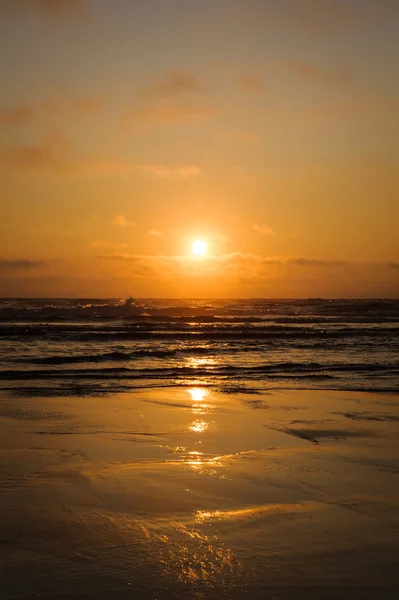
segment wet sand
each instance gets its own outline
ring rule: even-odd
[[[242,599],[246,598],[293,599],[399,598],[399,396],[315,391],[224,394],[198,387],[152,389],[102,397],[67,397],[53,398],[0,396],[0,537],[1,599],[45,598]]]

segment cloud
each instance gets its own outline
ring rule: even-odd
[[[110,242],[102,241],[94,241],[89,244],[92,248],[112,247],[114,245]]]
[[[138,164],[133,161],[108,158],[108,159],[82,161],[75,163],[75,170],[90,173],[102,173],[107,174],[144,173],[153,176],[166,179],[186,179],[198,176],[202,172],[200,167],[195,165],[185,165],[171,166],[160,164]]]
[[[103,241],[93,241],[88,245],[92,248],[113,248],[111,247],[118,248],[126,248],[130,245],[127,243],[115,244],[111,242]]]
[[[201,86],[197,79],[189,73],[182,71],[174,71],[166,76],[162,81],[142,91],[137,104],[129,110],[122,120],[123,125],[130,124],[149,127],[149,126],[170,125],[199,120],[206,118],[214,114],[214,110],[207,103]]]
[[[103,106],[104,98],[100,95],[89,94],[75,95],[68,93],[64,93],[44,99],[37,107],[37,112],[41,112],[45,116],[57,117],[61,115],[63,116],[68,113],[74,116],[86,118],[98,114]]]
[[[131,254],[127,253],[123,253],[121,254],[105,254],[97,255],[96,258],[98,259],[102,259],[116,261],[123,261],[127,260],[132,261],[140,261],[140,260],[148,258],[149,257],[144,256]],[[157,257],[152,257],[155,258]]]
[[[56,156],[53,149],[49,144],[44,143],[37,145],[33,144],[29,145],[11,146],[7,148],[0,149],[0,165],[6,166],[19,169],[36,170],[46,169],[59,172],[67,170],[66,164]]]
[[[45,119],[69,116],[85,118],[95,115],[99,113],[103,104],[104,100],[100,95],[73,95],[65,94],[61,96],[48,98],[31,105],[23,104],[19,104],[9,107],[0,108],[0,126],[5,126],[14,127],[25,124],[31,121],[41,121]]]
[[[12,168],[35,171],[40,170],[48,170],[56,172],[65,172],[70,170],[73,165],[69,158],[70,146],[68,140],[57,131],[53,131],[43,142],[36,144],[27,144],[13,145],[0,147],[0,166],[4,166]]]
[[[135,222],[131,221],[126,217],[124,215],[118,214],[113,217],[111,222],[115,225],[123,228],[131,226],[135,226]]]
[[[159,237],[163,236],[163,233],[157,230],[153,229],[152,229],[148,231],[149,235],[156,237]]]
[[[161,98],[168,98],[185,94],[188,92],[197,92],[202,90],[201,86],[196,78],[189,73],[182,71],[174,71],[166,76],[166,78],[160,83],[149,89],[149,95]]]
[[[352,80],[351,76],[347,71],[343,70],[333,71],[325,69],[313,64],[297,61],[292,61],[287,64],[289,70],[295,75],[304,79],[318,81],[324,81],[335,84],[349,84]]]
[[[0,268],[3,267],[1,282],[3,295],[28,295],[80,295],[95,292],[99,296],[106,294],[111,295],[130,294],[133,284],[137,297],[164,296],[166,288],[170,296],[178,297],[209,294],[215,297],[399,297],[398,262],[392,262],[394,269],[388,267],[388,263],[374,263],[365,264],[315,258],[284,256],[262,256],[250,253],[232,252],[200,259],[190,256],[139,255],[122,251],[112,252],[111,248],[102,254],[66,260],[46,262],[26,259],[14,260],[6,259],[0,260]],[[35,267],[52,266],[45,277],[38,277]]]
[[[394,269],[399,269],[399,263],[397,262],[390,262],[389,264],[388,262],[388,267]]]
[[[27,122],[31,119],[32,115],[32,111],[29,107],[24,105],[20,105],[6,109],[0,109],[0,125],[17,126],[23,124]]]
[[[230,268],[241,266],[246,269],[252,266],[261,272],[263,268],[273,265],[298,266],[306,267],[323,266],[346,266],[350,263],[334,260],[324,260],[279,256],[263,257],[259,255],[251,253],[232,252],[223,254],[204,257],[201,261],[197,261],[190,256],[141,255],[126,253],[97,255],[97,258],[115,261],[142,262],[153,265],[170,263],[191,270],[194,263],[200,269],[206,269],[219,267]]]
[[[339,28],[346,26],[352,23],[355,17],[354,8],[349,2],[343,2],[339,0],[289,0],[283,4],[283,17],[287,22],[305,29],[305,30],[319,33],[323,31]]]
[[[77,113],[83,116],[90,115],[94,113],[98,113],[103,103],[103,99],[98,95],[85,95],[87,96],[75,97],[70,98],[70,105],[73,110]]]
[[[249,253],[232,252],[215,256],[207,256],[200,260],[190,256],[138,255],[126,253],[103,254],[95,257],[104,264],[104,268],[115,276],[131,278],[159,294],[167,285],[170,293],[189,295],[201,293],[204,289],[213,290],[212,294],[218,296],[225,294],[235,296],[267,294],[273,296],[281,297],[287,294],[291,296],[300,295],[305,291],[305,295],[321,295],[320,282],[332,283],[331,277],[327,276],[328,270],[338,261],[326,261],[279,256],[265,257]],[[350,265],[344,265],[337,276],[343,280],[350,280]],[[319,267],[316,274],[315,266]],[[325,275],[322,267],[326,269]]]
[[[0,166],[21,170],[32,171],[44,171],[62,174],[70,174],[95,175],[99,174],[116,175],[145,173],[157,177],[167,179],[187,179],[195,177],[201,174],[201,168],[196,165],[183,165],[171,166],[160,164],[140,164],[132,160],[115,157],[95,158],[83,158],[67,139],[60,132],[52,131],[43,141],[29,144],[0,145]]]
[[[10,259],[0,258],[0,270],[5,271],[13,271],[28,270],[42,267],[48,264],[44,261],[35,260],[27,259]]]
[[[257,28],[276,30],[293,30],[297,32],[319,36],[335,31],[345,29],[353,25],[361,13],[356,2],[350,2],[346,0],[286,0],[276,3],[259,0],[247,0],[245,7],[240,8],[236,16],[239,20],[241,26],[245,24]]]
[[[73,149],[48,139],[39,143],[12,145],[0,147],[0,166],[27,171],[34,171],[38,172],[42,171],[65,175],[74,173],[101,174],[119,174],[133,171],[135,166],[126,162],[114,160],[80,160],[77,156]]]
[[[370,115],[387,114],[391,113],[396,116],[397,112],[397,104],[392,98],[376,97],[369,97],[363,96],[358,98],[342,101],[327,101],[323,104],[315,105],[304,110],[300,115],[305,121],[312,122],[335,119],[351,119],[356,120],[372,116]]]
[[[1,0],[0,7],[0,13],[2,12],[11,16],[27,12],[31,12],[36,13],[45,18],[57,18],[76,13],[79,13],[83,11],[87,8],[88,4],[87,0]]]
[[[137,168],[142,171],[156,176],[162,178],[189,178],[198,176],[201,172],[201,170],[198,166],[192,165],[172,167],[160,164],[156,165],[150,164],[142,165]]]
[[[346,266],[350,263],[344,261],[334,260],[324,260],[301,258],[295,258],[291,259],[288,259],[286,263],[302,267],[337,267]]]
[[[340,267],[344,270],[349,270],[358,266],[338,260],[308,259],[309,258],[278,256],[264,257],[250,253],[233,252],[214,256],[207,256],[199,261],[191,256],[139,255],[124,253],[103,254],[95,257],[104,261],[110,261],[114,264],[119,264],[122,273],[126,267],[131,275],[137,275],[137,272],[149,274],[160,281],[169,280],[187,281],[213,278],[215,283],[222,280],[237,281],[244,279],[248,282],[259,283],[262,279],[272,277],[278,279],[285,275],[300,278],[305,275],[296,275],[297,267],[310,275],[315,268],[322,269],[327,269]]]
[[[259,76],[255,74],[244,74],[239,77],[238,82],[240,88],[245,91],[252,93],[258,93],[263,90],[263,86],[261,80]]]
[[[265,224],[255,224],[254,226],[253,224],[253,229],[263,235],[269,235],[273,236],[276,234],[275,233],[270,227]]]
[[[214,114],[214,110],[198,103],[191,104],[179,102],[171,104],[160,104],[140,107],[130,112],[124,119],[124,123],[135,123],[147,126],[172,125],[189,122],[193,122],[207,118]]]

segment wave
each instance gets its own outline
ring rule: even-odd
[[[177,300],[145,300],[140,303],[101,299],[59,300],[12,300],[0,300],[0,350],[2,357],[0,380],[2,389],[65,389],[67,394],[82,395],[99,394],[146,386],[195,385],[213,385],[235,389],[260,385],[307,389],[374,389],[399,391],[399,362],[395,360],[399,352],[399,300],[353,301],[313,299],[296,301],[288,300]]]
[[[184,328],[171,326],[159,328],[122,327],[112,328],[100,327],[35,325],[9,325],[0,327],[0,339],[39,339],[51,341],[91,342],[98,343],[148,341],[160,341],[177,342],[196,340],[218,342],[245,342],[249,341],[296,340],[302,342],[308,340],[334,340],[370,338],[374,339],[391,337],[399,340],[399,328],[388,326],[354,327],[320,328],[310,327],[269,325],[260,327],[255,326],[245,327],[222,327],[214,326],[188,327]]]
[[[69,379],[133,379],[159,379],[170,380],[188,378],[196,378],[210,376],[215,377],[256,378],[277,378],[306,377],[332,379],[338,374],[360,373],[365,376],[379,374],[399,375],[399,363],[389,364],[340,364],[300,363],[284,362],[272,364],[245,366],[223,365],[200,367],[181,366],[151,367],[137,369],[133,368],[116,366],[98,368],[66,369],[13,369],[0,371],[0,380],[19,380],[60,378]]]
[[[129,361],[141,358],[157,358],[161,359],[176,356],[176,351],[146,350],[138,350],[133,352],[115,351],[101,354],[85,355],[56,355],[41,357],[25,357],[14,359],[13,362],[34,364],[41,365],[58,365],[80,363],[93,363],[112,362]]]
[[[264,319],[269,319],[281,322],[294,320],[298,322],[310,320],[321,323],[335,320],[377,322],[386,319],[399,321],[399,300],[330,300],[318,299],[296,300],[222,300],[214,301],[176,300],[145,300],[137,302],[130,298],[126,300],[82,299],[34,300],[0,299],[0,322],[30,322],[94,321],[132,320],[143,319],[149,322],[155,319],[159,322],[182,321],[189,319],[203,323],[234,320],[245,322],[254,322]]]

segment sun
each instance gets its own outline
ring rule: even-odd
[[[207,244],[205,241],[201,240],[197,239],[199,240],[195,240],[192,244],[192,253],[196,255],[197,256],[201,256],[205,254],[207,250]]]

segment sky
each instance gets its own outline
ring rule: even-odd
[[[399,2],[393,0],[152,0],[0,0],[0,296],[7,297],[315,297],[399,297],[399,35]],[[207,243],[207,253],[195,257],[190,248],[196,239]]]

